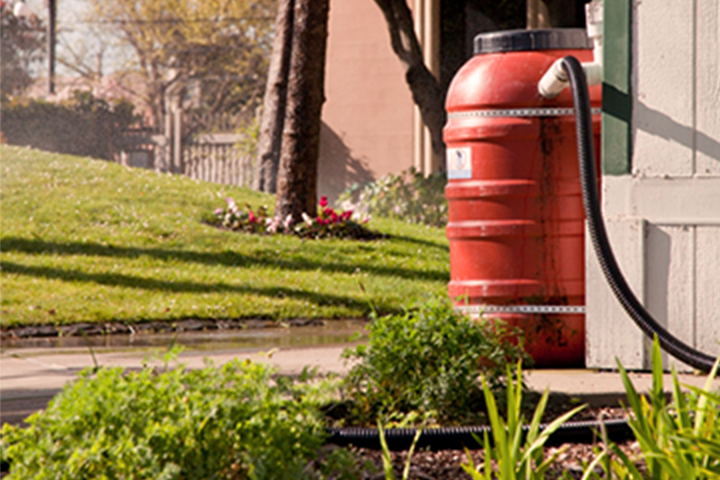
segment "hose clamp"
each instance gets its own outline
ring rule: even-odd
[[[455,112],[451,112],[447,114],[448,119],[481,117],[482,118],[509,117],[544,117],[571,116],[575,114],[575,108],[521,108],[517,109],[496,109],[476,110]],[[602,108],[591,108],[591,114],[602,114]]]

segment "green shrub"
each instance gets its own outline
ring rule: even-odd
[[[46,410],[30,417],[27,429],[5,425],[2,431],[3,458],[11,464],[10,478],[63,479],[108,478],[156,479],[265,479],[322,478],[322,468],[312,468],[324,439],[324,430],[315,401],[321,388],[306,382],[296,382],[284,377],[274,377],[271,368],[258,364],[233,361],[219,368],[209,365],[205,368],[189,371],[179,367],[158,372],[148,368],[136,372],[124,373],[121,368],[101,369],[94,375],[87,371],[51,401]],[[338,464],[337,458],[330,458],[325,464]]]
[[[337,203],[342,209],[354,211],[358,215],[375,215],[399,219],[415,223],[439,227],[445,226],[447,222],[447,204],[444,194],[444,188],[447,182],[446,174],[442,172],[436,172],[426,176],[412,168],[397,175],[390,174],[374,182],[368,183],[362,186],[355,184],[339,196]]]
[[[521,348],[508,342],[508,333],[501,324],[474,320],[456,312],[447,301],[432,301],[403,314],[377,318],[369,327],[369,339],[367,344],[348,349],[343,354],[345,358],[356,361],[345,379],[344,390],[355,409],[354,414],[360,422],[372,424],[379,418],[389,414],[417,413],[431,423],[455,424],[465,422],[476,422],[481,419],[484,404],[483,395],[478,379],[482,373],[494,388],[503,386],[507,362],[513,363],[526,356]]]
[[[51,103],[40,100],[14,99],[2,101],[2,134],[8,144],[29,146],[43,150],[110,160],[115,154],[122,130],[128,127],[135,119],[132,105],[124,100],[111,105],[105,100],[96,98],[89,92],[75,91],[72,98],[62,103]]]

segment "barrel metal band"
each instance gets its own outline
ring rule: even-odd
[[[585,314],[585,306],[568,306],[546,305],[461,305],[454,307],[456,311],[472,314],[511,313],[530,314]]]
[[[560,116],[570,116],[575,114],[575,108],[520,108],[518,109],[494,109],[453,112],[448,113],[448,119],[479,117],[537,117]],[[591,114],[601,114],[601,108],[591,108]]]

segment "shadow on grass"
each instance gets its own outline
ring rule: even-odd
[[[392,238],[395,239],[410,243],[414,243],[432,248],[436,248],[445,252],[449,252],[449,245],[439,243],[417,238],[407,236],[393,235]]]
[[[122,274],[110,273],[90,273],[46,267],[26,266],[11,262],[0,262],[3,273],[40,277],[47,279],[98,284],[115,287],[122,287],[145,290],[178,293],[213,293],[252,294],[275,298],[283,298],[288,297],[307,301],[319,306],[342,305],[352,308],[365,310],[368,306],[367,300],[353,298],[349,296],[312,292],[284,287],[255,287],[247,285],[232,285],[225,283],[202,283],[182,281],[168,281]],[[380,304],[375,307],[383,311],[391,310],[390,305]]]
[[[449,281],[449,272],[445,270],[427,270],[368,264],[361,265],[340,261],[320,261],[303,257],[290,259],[284,258],[273,250],[257,253],[251,256],[227,250],[222,252],[200,252],[152,248],[124,247],[94,243],[68,242],[50,242],[37,239],[29,239],[14,237],[5,237],[1,242],[3,252],[19,252],[28,254],[75,255],[132,258],[137,258],[145,256],[168,262],[175,261],[208,265],[220,265],[228,267],[271,267],[284,270],[305,271],[321,270],[329,272],[352,274],[360,267],[363,272],[375,275],[434,281]]]

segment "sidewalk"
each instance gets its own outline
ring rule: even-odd
[[[44,407],[52,396],[83,369],[94,366],[95,361],[101,366],[111,367],[140,368],[148,361],[148,350],[123,348],[95,349],[95,360],[88,349],[79,347],[57,349],[43,348],[4,349],[0,355],[0,422],[18,423],[31,413]],[[235,358],[273,364],[281,373],[290,374],[300,373],[305,366],[317,367],[320,373],[346,373],[349,368],[340,357],[347,344],[328,345],[294,348],[280,348],[269,350],[241,348],[218,351],[208,351],[187,349],[180,354],[179,361],[191,368],[203,367],[205,358],[212,359],[217,366]],[[618,372],[601,372],[584,369],[570,370],[531,370],[527,372],[527,384],[531,389],[541,391],[548,387],[551,392],[564,394],[595,403],[615,404],[625,394]],[[631,372],[630,375],[638,391],[646,391],[651,384],[650,373]],[[702,387],[705,381],[705,376],[681,375],[681,382]],[[152,360],[148,364],[157,365],[160,361]],[[666,374],[666,387],[670,381],[670,376]],[[716,380],[715,387],[720,386],[720,382]]]

